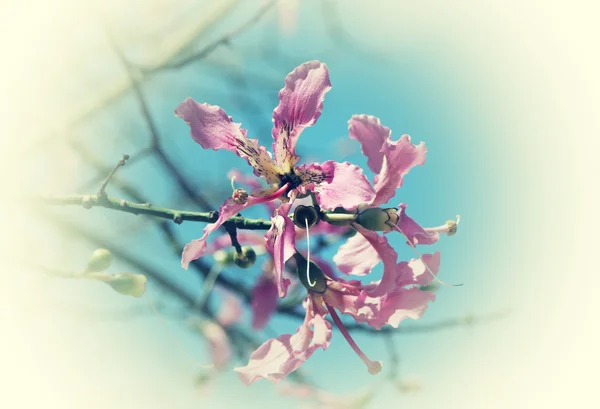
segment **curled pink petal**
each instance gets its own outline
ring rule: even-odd
[[[303,188],[314,190],[320,207],[326,210],[333,210],[339,206],[347,210],[355,210],[360,204],[369,203],[375,198],[375,191],[367,179],[360,167],[347,162],[341,163],[333,161],[327,161],[322,164],[313,164],[300,166],[296,170],[298,175],[303,181]]]
[[[249,196],[247,203],[243,204],[237,204],[231,199],[227,199],[221,207],[219,212],[219,216],[216,222],[208,225],[205,227],[203,236],[199,239],[194,240],[187,244],[183,250],[181,264],[184,269],[188,268],[190,262],[199,258],[205,254],[207,245],[206,240],[211,233],[216,230],[231,217],[241,211],[254,205],[274,200],[278,198],[287,191],[287,184],[269,196],[261,197]]]
[[[385,236],[376,233],[363,228],[361,226],[355,225],[356,230],[368,241],[378,254],[384,265],[384,270],[382,278],[376,287],[369,291],[369,297],[380,296],[386,293],[388,289],[393,287],[397,280],[397,264],[396,264],[398,256],[396,251],[391,246]]]
[[[428,245],[433,244],[439,240],[439,234],[435,233],[429,233],[416,222],[406,214],[407,204],[401,203],[398,208],[398,212],[399,218],[397,226],[408,239],[409,244],[417,245],[416,244]]]
[[[272,132],[274,140],[273,149],[277,163],[281,166],[288,164],[292,165],[296,163],[295,149],[298,137],[304,128],[313,125],[317,120],[322,112],[325,95],[331,88],[328,69],[325,64],[318,61],[309,61],[295,68],[285,79],[285,87],[279,91],[279,104],[273,112],[273,120],[274,126]]]
[[[265,234],[266,247],[267,251],[273,256],[274,269],[275,273],[275,278],[278,288],[279,296],[283,298],[287,293],[287,288],[291,281],[283,278],[284,264],[295,252],[295,226],[292,220],[288,216],[292,203],[281,205],[277,212],[276,217],[272,218],[272,224],[271,229]]]
[[[239,123],[234,123],[221,107],[205,104],[200,104],[188,97],[175,109],[175,115],[181,118],[190,126],[192,138],[204,148],[216,150],[225,149],[233,152],[247,160],[254,170],[255,175],[264,177],[270,184],[279,182],[278,168],[265,148],[259,145],[256,139],[249,139],[246,135],[246,130],[242,128]]]
[[[407,318],[415,319],[419,319],[428,307],[428,303],[435,300],[435,293],[428,291],[422,291],[417,288],[401,288],[390,292],[384,296],[378,311],[374,318],[367,321],[369,325],[376,329],[380,329],[383,325],[389,325],[395,328],[399,326],[400,322]],[[364,302],[370,302],[367,297]]]
[[[278,294],[278,287],[273,277],[270,277],[266,275],[261,275],[252,291],[252,301],[251,305],[252,311],[252,328],[257,329],[261,329],[265,327],[274,312],[276,311],[279,297]]]
[[[243,383],[249,385],[259,379],[267,379],[275,383],[283,379],[292,372],[299,368],[314,352],[318,348],[327,349],[331,338],[331,325],[320,314],[316,314],[312,306],[312,299],[308,297],[305,305],[307,311],[305,320],[294,335],[286,334],[276,338],[270,339],[253,352],[247,365],[235,369]]]
[[[347,242],[341,245],[333,260],[339,270],[344,274],[362,276],[367,275],[381,260],[378,253],[368,240],[361,234],[356,234],[347,240]],[[378,236],[376,232],[364,229],[363,233],[371,235]]]
[[[372,116],[371,115],[353,115],[348,122],[349,126],[349,137],[357,141],[361,144],[362,152],[368,159],[367,163],[370,169],[376,174],[380,173],[383,162],[384,154],[382,151],[383,144],[390,138],[391,134],[390,128],[381,125],[379,118]]]
[[[403,286],[410,285],[417,285],[424,286],[429,284],[433,281],[433,277],[427,269],[425,263],[431,272],[437,275],[440,265],[440,259],[441,255],[439,251],[432,254],[422,254],[422,261],[418,259],[412,259],[409,263],[403,262],[398,264],[398,268],[400,271],[398,275],[398,284]]]
[[[390,136],[384,144],[381,150],[384,155],[384,158],[381,170],[375,178],[375,190],[377,193],[376,197],[372,203],[372,206],[378,206],[389,201],[395,195],[396,189],[402,186],[404,176],[409,172],[411,168],[417,165],[423,165],[425,161],[427,149],[423,143],[416,146],[411,143],[410,136],[404,135],[397,141],[392,141]]]

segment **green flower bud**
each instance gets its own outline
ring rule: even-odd
[[[218,250],[213,253],[213,257],[215,261],[223,265],[229,265],[234,264],[235,260],[235,252],[231,251],[228,251],[221,249],[219,250]]]
[[[293,221],[295,225],[301,228],[306,228],[306,222],[308,222],[308,227],[311,227],[319,222],[319,215],[317,210],[315,207],[311,206],[298,205],[295,210],[293,216]]]
[[[147,277],[141,274],[137,274],[125,272],[120,274],[111,275],[109,280],[105,282],[120,294],[129,295],[136,297],[141,297],[145,293],[146,287]]]
[[[307,270],[308,260],[298,252],[293,255],[297,265],[297,274],[300,281],[309,292],[324,293],[327,288],[327,284],[325,275],[319,266],[310,261],[308,277],[306,272]]]
[[[383,208],[368,208],[357,213],[356,222],[366,229],[374,231],[391,231],[396,224],[398,223],[399,217],[397,213],[397,209],[393,208],[381,209]]]
[[[87,273],[92,272],[101,272],[106,270],[111,265],[112,261],[112,254],[108,250],[100,248],[95,250],[92,254],[88,260],[87,265],[85,272]]]
[[[254,265],[256,261],[257,257],[255,250],[251,247],[247,246],[243,246],[241,254],[237,252],[234,257],[236,265],[242,268],[248,268]]]

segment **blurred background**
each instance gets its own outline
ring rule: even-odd
[[[332,86],[317,124],[304,131],[297,145],[303,161],[351,161],[368,170],[358,144],[348,138],[347,121],[354,113],[378,116],[397,138],[406,133],[429,148],[425,165],[412,169],[391,205],[407,202],[409,214],[423,226],[436,226],[461,214],[459,232],[433,246],[442,253],[440,279],[463,287],[442,287],[422,319],[403,322],[398,330],[377,333],[354,328],[352,335],[370,358],[384,361],[384,372],[371,377],[336,328],[328,351],[317,351],[287,385],[296,392],[307,386],[347,400],[354,407],[469,408],[598,407],[594,370],[600,362],[598,329],[597,264],[593,259],[598,221],[593,209],[598,197],[599,63],[595,4],[582,2],[406,1],[363,0],[59,1],[2,2],[0,16],[3,57],[1,142],[2,184],[2,313],[0,402],[4,408],[230,408],[327,407],[313,395],[298,399],[263,379],[246,388],[232,369],[244,365],[255,346],[274,336],[295,331],[300,320],[288,311],[303,312],[302,307],[283,304],[264,332],[250,329],[246,294],[261,273],[262,257],[251,270],[228,265],[220,275],[204,315],[193,310],[214,260],[209,254],[187,272],[179,267],[182,245],[201,236],[204,223],[173,222],[106,209],[58,205],[46,198],[95,193],[124,152],[132,158],[110,181],[106,191],[117,198],[182,210],[215,210],[232,193],[227,173],[236,167],[249,174],[246,162],[227,152],[205,151],[190,138],[188,126],[172,112],[186,97],[220,106],[264,146],[271,147],[271,114],[286,75],[302,62],[319,59],[329,66]],[[225,329],[233,350],[231,361],[217,374],[202,365],[211,363],[210,342],[190,317],[213,319],[231,294],[242,304],[243,320]],[[125,296],[94,280],[74,280],[61,277],[84,269],[93,250],[107,247],[114,255],[109,273],[128,272],[147,276],[147,293],[139,298]],[[342,241],[331,241],[319,255],[330,261]],[[413,256],[398,236],[391,240],[404,260]],[[268,218],[268,211],[254,208],[244,216]]]

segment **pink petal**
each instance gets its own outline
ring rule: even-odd
[[[265,148],[259,145],[256,139],[247,138],[245,129],[241,128],[239,123],[234,123],[221,107],[205,104],[200,104],[188,97],[175,109],[175,115],[181,118],[190,126],[192,138],[205,149],[219,150],[223,149],[231,151],[246,159],[253,168],[255,175],[264,177],[270,184],[279,182],[278,168]]]
[[[205,321],[200,326],[200,330],[209,343],[210,354],[214,365],[217,369],[221,369],[226,366],[230,359],[232,354],[229,338],[221,326],[213,322]]]
[[[347,240],[347,242],[341,245],[333,260],[339,270],[343,273],[349,275],[354,275],[363,276],[368,274],[381,260],[378,253],[368,240],[361,234],[357,234]],[[363,229],[365,234],[378,236],[376,232]]]
[[[381,150],[384,155],[383,165],[380,172],[375,178],[375,189],[377,195],[371,206],[378,206],[389,201],[396,194],[396,189],[402,186],[403,178],[409,171],[413,167],[417,165],[423,165],[425,161],[427,149],[423,143],[416,146],[411,143],[410,136],[404,135],[397,141],[392,141],[390,136],[383,146]]]
[[[440,265],[440,252],[438,250],[433,254],[422,254],[422,261],[418,259],[412,259],[409,263],[403,262],[398,264],[398,269],[402,271],[398,275],[399,285],[405,286],[408,285],[418,285],[422,286],[430,284],[433,280],[432,276],[425,266],[425,263],[433,273],[437,275]]]
[[[283,298],[287,293],[287,288],[291,281],[283,278],[284,264],[295,252],[295,226],[292,220],[288,216],[289,211],[293,202],[281,205],[277,212],[276,217],[272,218],[272,226],[265,236],[267,250],[273,257],[275,274],[275,278],[278,288],[279,296]]]
[[[242,317],[242,308],[240,299],[236,297],[229,293],[224,293],[222,297],[221,304],[215,318],[222,326],[227,327],[241,321]]]
[[[429,302],[435,300],[435,295],[433,292],[423,291],[417,288],[397,288],[384,296],[379,307],[379,310],[373,319],[367,320],[368,324],[378,330],[385,325],[390,325],[396,329],[401,321],[407,318],[415,319],[419,319],[426,310]],[[368,296],[363,302],[368,303],[371,301]]]
[[[391,246],[385,236],[376,233],[363,228],[359,225],[355,225],[356,230],[365,237],[378,254],[379,258],[383,261],[384,269],[383,276],[377,287],[368,292],[371,297],[380,296],[386,293],[388,289],[394,286],[397,278],[396,268],[396,264],[398,256],[395,250]]]
[[[358,281],[347,282],[338,279],[329,283],[328,289],[324,295],[325,302],[330,306],[336,308],[342,313],[352,316],[359,323],[366,323],[377,330],[386,325],[397,327],[401,320],[406,318],[419,319],[427,307],[427,303],[435,299],[435,295],[430,292],[422,291],[417,288],[403,288],[407,283],[394,282],[388,285],[384,292],[373,295],[372,286],[365,286]]]
[[[248,363],[245,367],[234,368],[244,384],[249,385],[259,379],[267,379],[273,382],[278,382],[297,369],[312,355],[317,348],[327,349],[331,338],[331,326],[320,314],[315,314],[312,305],[312,301],[309,296],[306,301],[307,314],[303,323],[294,335],[286,334],[274,339],[270,339],[253,352]]]
[[[382,151],[382,147],[385,142],[391,135],[391,130],[381,124],[379,118],[372,116],[371,115],[355,115],[348,121],[349,127],[349,137],[357,141],[361,144],[362,152],[368,159],[368,167],[376,174],[380,173],[383,162],[384,156]]]
[[[303,165],[296,169],[298,175],[303,181],[304,188],[313,190],[316,194],[319,205],[326,210],[333,210],[338,207],[342,207],[347,210],[355,210],[360,204],[369,203],[375,198],[375,191],[364,174],[361,168],[348,162],[340,163],[333,161],[327,161],[320,165],[318,164]]]
[[[269,196],[261,197],[249,196],[247,203],[242,205],[235,203],[231,198],[226,200],[219,210],[219,217],[215,223],[210,224],[205,227],[203,236],[199,239],[194,240],[187,244],[183,250],[181,264],[184,269],[188,268],[190,262],[199,258],[205,254],[207,245],[206,240],[211,233],[216,230],[231,217],[241,211],[254,205],[274,200],[281,196],[287,189],[287,185],[283,187]]]
[[[408,237],[408,242],[414,245],[418,244],[427,245],[433,244],[439,240],[439,234],[435,233],[429,233],[411,218],[406,215],[407,204],[401,203],[398,207],[398,211],[399,219],[397,225],[404,234]]]
[[[251,306],[252,310],[252,327],[255,329],[261,329],[265,327],[273,313],[276,311],[278,303],[278,287],[273,278],[269,277],[262,274],[252,291],[252,302]]]
[[[277,162],[281,167],[286,163],[296,164],[295,149],[298,137],[304,128],[313,125],[319,117],[323,108],[323,102],[326,94],[331,88],[328,70],[325,64],[318,61],[309,61],[295,68],[285,79],[285,87],[278,92],[280,102],[273,112],[273,120],[274,124],[272,135],[274,139],[273,148]]]

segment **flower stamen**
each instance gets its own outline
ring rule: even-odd
[[[452,220],[449,220],[443,225],[431,228],[427,228],[423,229],[428,233],[446,234],[449,236],[456,234],[458,225],[460,221],[460,215],[456,215],[456,221]]]
[[[401,230],[399,226],[395,225],[395,229],[403,235],[407,240],[409,245],[415,254],[418,259],[422,262],[426,269],[436,282],[437,282],[441,285],[447,286],[454,287],[462,286],[462,283],[458,284],[454,284],[446,283],[439,279],[431,270],[428,265],[424,261],[421,255],[416,248],[416,247],[405,233]]]
[[[373,375],[377,374],[381,371],[382,367],[382,361],[374,361],[370,360],[358,346],[353,339],[336,312],[335,309],[326,303],[325,304],[334,322],[350,346],[354,351],[366,365],[369,373]]]

